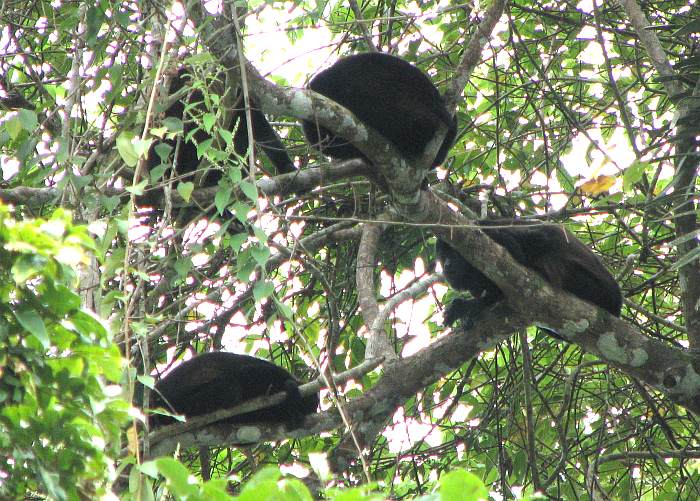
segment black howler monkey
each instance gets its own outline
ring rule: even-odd
[[[179,365],[157,383],[152,394],[152,407],[162,407],[189,418],[232,407],[245,401],[258,397],[283,392],[287,392],[287,399],[278,405],[231,417],[222,422],[237,424],[254,423],[285,423],[290,430],[299,427],[305,416],[316,412],[319,404],[319,397],[317,393],[304,397],[300,394],[297,380],[285,369],[265,360],[246,355],[223,352],[209,352],[197,356]],[[151,416],[151,426],[156,427],[175,422],[172,417],[155,414]]]
[[[432,164],[433,167],[443,162],[456,137],[456,121],[454,116],[450,115],[440,94],[429,78],[420,70],[406,61],[391,55],[379,53],[363,53],[342,58],[328,68],[317,74],[309,83],[309,88],[337,102],[355,114],[357,118],[394,144],[403,155],[410,159],[420,156],[440,125],[446,126],[448,130],[441,146]],[[304,133],[308,141],[330,157],[342,159],[364,158],[361,152],[345,139],[336,136],[313,121],[302,121]]]
[[[517,221],[482,220],[477,222],[483,232],[507,250],[518,263],[538,273],[554,287],[561,289],[598,306],[619,317],[621,312],[622,298],[619,285],[591,250],[566,229],[552,224],[528,224]],[[471,292],[473,299],[455,298],[444,310],[444,324],[449,326],[459,319],[463,319],[465,328],[471,328],[474,320],[483,309],[503,299],[503,292],[478,269],[473,266],[445,241],[438,239],[436,245],[437,260],[441,262],[447,282],[453,289]]]
[[[181,119],[183,123],[183,133],[174,163],[173,157],[177,143],[176,139],[166,139],[161,142],[167,144],[171,147],[167,158],[162,159],[155,148],[159,143],[154,144],[147,157],[147,167],[149,172],[162,163],[170,166],[175,165],[175,171],[179,179],[191,181],[200,163],[197,153],[197,145],[212,137],[192,120],[185,109],[198,108],[198,103],[203,103],[204,97],[200,90],[195,89],[166,109],[164,113],[165,117]],[[256,143],[271,161],[278,173],[289,173],[296,169],[279,137],[253,99],[251,99],[251,113],[253,137]],[[247,153],[249,142],[245,108],[242,97],[240,95],[232,119],[231,130],[236,129],[234,137],[234,151],[242,157]],[[190,80],[187,68],[182,68],[172,78],[169,90],[171,96],[187,85]],[[212,169],[203,177],[199,187],[207,187],[216,186],[222,175],[221,171]]]

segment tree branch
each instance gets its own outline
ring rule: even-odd
[[[413,222],[434,223],[434,234],[445,240],[500,288],[506,297],[509,306],[527,320],[526,324],[539,323],[555,329],[561,336],[603,359],[611,365],[659,390],[676,403],[696,413],[700,413],[700,355],[668,346],[660,341],[643,335],[624,322],[564,291],[554,290],[539,275],[519,265],[508,252],[486,236],[469,220],[454,212],[431,192],[423,191],[420,205],[404,216]]]
[[[481,61],[482,54],[484,47],[491,37],[492,32],[503,13],[506,2],[505,0],[494,0],[491,6],[485,13],[481,22],[478,26],[475,33],[469,41],[465,50],[461,61],[455,70],[451,86],[445,94],[445,99],[448,109],[454,110],[474,69]]]
[[[669,97],[672,101],[676,101],[684,92],[683,88],[677,80],[678,76],[671,65],[659,40],[646,17],[635,0],[619,0],[619,4],[624,8],[629,20],[646,50],[653,65],[662,78],[662,83],[666,90]]]

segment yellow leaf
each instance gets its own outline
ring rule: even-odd
[[[138,432],[135,423],[127,430],[128,451],[133,455],[136,456],[138,451]]]
[[[614,185],[615,181],[615,177],[605,175],[601,175],[582,183],[581,188],[582,192],[588,194],[593,195],[597,195],[607,191]]]

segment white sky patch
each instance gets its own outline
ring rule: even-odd
[[[289,232],[292,237],[297,238],[297,239],[302,237],[303,231],[305,227],[305,222],[301,221],[302,222],[291,222],[289,225]]]
[[[194,266],[202,266],[206,264],[209,260],[210,258],[209,254],[205,253],[199,253],[192,256],[191,260]]]
[[[452,413],[451,418],[452,422],[461,422],[465,423],[471,414],[473,410],[472,406],[462,404],[458,404]]]
[[[620,174],[619,169],[608,159],[614,159],[618,166],[623,169],[631,164],[636,159],[629,145],[624,129],[618,127],[607,142],[602,136],[600,129],[590,129],[586,132],[597,144],[600,149],[592,147],[590,140],[584,135],[579,133],[572,138],[570,151],[561,156],[561,162],[569,174],[573,176],[580,176],[587,180],[602,174],[613,176]]]
[[[280,226],[280,221],[278,217],[274,213],[270,212],[263,212],[259,219],[259,223],[268,235],[270,235],[278,231]],[[264,211],[263,205],[267,205],[265,199],[259,199],[260,203],[261,211]],[[252,210],[248,217],[250,218],[256,213]]]
[[[298,478],[305,478],[309,475],[310,471],[309,469],[300,463],[295,462],[288,465],[280,464],[280,470],[283,475],[292,475]]]
[[[576,8],[586,13],[592,13],[593,11],[593,1],[591,0],[582,0],[577,4]]]
[[[596,422],[600,420],[600,415],[594,412],[589,408],[586,414],[583,419],[584,428],[583,432],[586,434],[590,434],[594,432],[592,425]]]
[[[204,7],[207,12],[211,14],[218,14],[222,12],[222,4],[220,0],[208,0],[204,2]]]
[[[294,2],[285,2],[281,8],[265,8],[255,16],[247,16],[246,21],[246,31],[244,42],[246,57],[255,63],[256,68],[264,75],[284,78],[290,86],[303,87],[308,77],[316,72],[325,62],[329,64],[337,59],[333,54],[332,33],[324,28],[319,29],[311,27],[304,28],[296,33],[299,37],[293,43],[288,36],[288,28],[292,20],[296,17]]]
[[[222,347],[224,351],[239,353],[248,353],[247,342],[244,341],[247,336],[260,336],[265,329],[265,325],[248,325],[248,321],[241,311],[234,314],[230,322],[226,327],[222,339]],[[258,350],[254,345],[253,353]]]
[[[8,180],[17,174],[21,165],[18,159],[4,155],[0,155],[0,163],[2,170],[2,175],[4,180]]]
[[[309,462],[312,468],[322,480],[324,480],[332,478],[331,470],[328,461],[327,454],[323,453],[316,453],[310,452],[308,455]]]
[[[421,422],[414,418],[406,418],[403,407],[399,407],[393,417],[393,424],[389,426],[384,430],[383,435],[387,440],[390,452],[395,453],[399,453],[409,449],[420,441],[425,440],[430,446],[436,446],[442,444],[442,437],[438,428],[430,424]]]
[[[511,61],[510,55],[507,51],[503,50],[497,52],[496,57],[496,62],[497,66],[507,69],[509,68]]]
[[[547,186],[549,182],[549,181],[545,173],[541,171],[537,171],[533,173],[533,174],[530,178],[531,185],[532,184],[536,186]]]

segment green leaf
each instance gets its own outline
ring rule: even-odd
[[[18,115],[15,115],[4,122],[5,129],[13,140],[16,140],[21,132],[23,131],[23,127],[20,119]]]
[[[154,140],[152,138],[144,139],[137,139],[132,140],[132,144],[135,152],[139,158],[146,156]]]
[[[185,498],[186,496],[195,495],[197,490],[196,486],[189,482],[190,473],[182,464],[174,459],[168,457],[166,458],[160,458],[155,460],[158,470],[167,480],[167,486],[173,495],[180,498]]]
[[[144,474],[149,476],[154,479],[157,479],[158,475],[158,466],[155,459],[150,461],[147,461],[140,465],[137,465],[139,470]]]
[[[112,87],[112,92],[118,92],[122,89],[123,83],[124,66],[120,63],[115,62],[108,70],[108,80]]]
[[[215,195],[215,206],[219,215],[223,215],[231,200],[232,190],[230,186],[224,184],[219,186]]]
[[[149,178],[151,183],[156,183],[162,179],[165,172],[169,167],[169,165],[165,163],[162,163],[157,166],[149,170]]]
[[[27,308],[17,309],[14,312],[15,316],[22,327],[37,339],[46,350],[50,347],[50,342],[46,327],[42,318],[35,310]]]
[[[92,175],[78,176],[71,174],[70,177],[71,182],[75,188],[80,189],[88,185],[93,182],[94,178]]]
[[[189,202],[192,193],[194,189],[194,183],[190,182],[182,182],[178,183],[176,188],[181,197],[187,202]]]
[[[211,131],[213,127],[216,123],[216,115],[212,113],[205,113],[202,117],[202,123],[204,127],[207,132],[211,132]]]
[[[270,257],[270,251],[267,246],[259,245],[251,247],[250,251],[253,258],[254,258],[258,265],[265,266]]]
[[[187,276],[193,267],[191,259],[189,257],[177,259],[174,265],[174,268],[177,273],[179,277],[183,278]]]
[[[266,466],[256,473],[245,485],[242,490],[244,492],[254,489],[258,486],[270,482],[276,483],[281,477],[281,473],[278,467],[271,466]]]
[[[254,284],[253,290],[253,294],[256,302],[259,302],[273,294],[274,290],[274,283],[267,281],[259,281]]]
[[[53,473],[41,466],[38,466],[38,472],[49,495],[55,499],[69,499],[67,494],[60,484],[60,478],[57,473]]]
[[[137,375],[136,379],[142,384],[152,390],[154,389],[155,384],[155,380],[152,376],[144,375]]]
[[[132,143],[132,139],[134,138],[134,134],[127,131],[119,135],[116,141],[117,149],[121,157],[128,167],[136,167],[139,158]]]
[[[58,150],[56,154],[56,158],[57,162],[62,163],[67,161],[69,155],[70,149],[70,144],[67,138],[63,137],[57,138]]]
[[[60,315],[64,315],[72,311],[80,308],[81,302],[80,296],[63,284],[58,283],[48,282],[43,296],[48,307],[52,309]]]
[[[167,127],[163,126],[164,127],[154,127],[149,130],[150,134],[160,139],[164,138],[168,131]]]
[[[213,140],[209,138],[197,144],[197,157],[202,159],[210,148]]]
[[[238,162],[229,166],[228,171],[228,176],[234,186],[238,185],[241,181],[243,177],[243,173],[240,162]]]
[[[32,133],[37,129],[38,125],[38,121],[37,114],[32,110],[24,109],[20,109],[18,113],[18,117],[21,124],[24,129],[29,132]]]
[[[237,278],[244,283],[249,283],[252,275],[255,270],[255,261],[251,258],[250,253],[246,250],[238,254],[237,268],[236,273]]]
[[[251,211],[252,207],[251,206],[240,201],[236,201],[235,203],[229,206],[229,207],[233,213],[240,222],[245,224],[247,221],[247,214]]]
[[[101,26],[104,20],[104,12],[97,6],[93,5],[89,7],[85,17],[86,18],[87,32],[87,42],[90,47],[94,46]]]
[[[228,244],[228,247],[234,251],[234,253],[239,251],[244,243],[248,240],[248,235],[244,233],[239,233],[232,235],[228,235],[226,236]]]
[[[173,117],[167,117],[162,121],[162,125],[166,127],[170,132],[175,133],[183,132],[184,128],[183,123],[181,119]]]
[[[13,278],[16,284],[21,285],[34,276],[39,275],[48,262],[45,258],[37,255],[24,254],[17,257],[13,266],[12,267],[12,272]],[[35,249],[25,247],[26,250],[35,251]]]
[[[202,499],[208,501],[230,501],[233,499],[227,492],[227,481],[220,479],[216,479],[207,482],[201,487]]]
[[[135,185],[125,187],[126,191],[127,191],[136,195],[137,196],[139,196],[143,194],[146,187],[148,183],[148,180],[144,179]]]
[[[253,201],[257,201],[258,197],[257,187],[253,184],[247,181],[243,180],[239,182],[239,187],[246,197]]]
[[[460,500],[467,501],[489,500],[489,491],[479,477],[471,473],[464,470],[455,470],[442,476],[439,481],[439,492],[441,500],[446,501]]]
[[[631,190],[635,184],[641,180],[646,169],[651,166],[647,162],[635,161],[630,166],[626,168],[623,174],[623,189],[626,193]]]
[[[256,226],[253,227],[254,236],[258,239],[259,242],[266,242],[268,237],[267,236],[267,235],[263,229],[256,225]]]
[[[281,302],[276,300],[275,302],[276,304],[278,309],[283,316],[285,318],[289,320],[293,319],[293,310],[287,305]]]
[[[294,478],[287,478],[282,483],[281,488],[286,500],[293,501],[313,501],[313,498],[308,488],[303,483],[301,480]]]
[[[233,143],[233,134],[231,131],[221,128],[218,132],[220,137],[223,139],[227,147],[232,147]]]

